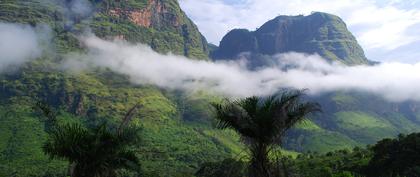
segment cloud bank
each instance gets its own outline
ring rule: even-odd
[[[217,62],[193,60],[180,56],[170,54],[166,55],[158,54],[147,46],[141,44],[135,45],[120,41],[106,41],[93,36],[80,37],[82,41],[89,51],[87,55],[69,55],[68,60],[64,65],[71,68],[105,67],[122,74],[130,76],[132,82],[139,84],[150,84],[165,88],[183,90],[189,92],[204,90],[230,97],[242,97],[254,95],[265,95],[273,93],[285,88],[309,89],[311,94],[316,94],[340,90],[369,92],[383,97],[391,101],[400,101],[413,100],[420,101],[420,64],[386,63],[374,66],[346,66],[335,63],[328,63],[317,55],[308,55],[296,53],[290,53],[273,56],[273,60],[278,60],[277,65],[253,70],[248,70],[243,61]]]
[[[28,25],[24,25],[4,23],[0,23],[0,72],[7,70],[20,65],[25,62],[32,60],[41,56],[43,50],[41,45],[46,45],[45,42],[49,35],[48,29],[46,27],[42,27],[34,28]]]

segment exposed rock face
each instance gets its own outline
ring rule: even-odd
[[[151,23],[151,13],[150,11],[142,10],[140,11],[134,11],[130,13],[130,20],[134,23],[140,26],[146,27],[150,27]]]
[[[212,54],[213,58],[217,59],[230,58],[235,58],[240,52],[249,52],[267,55],[272,55],[292,51],[312,54],[316,53],[330,61],[339,61],[349,65],[364,64],[370,63],[365,56],[363,50],[357,42],[355,38],[347,29],[346,25],[339,17],[329,14],[317,12],[307,16],[279,16],[274,19],[269,21],[255,31],[250,31],[242,29],[236,29],[229,32],[221,41],[219,49]]]
[[[231,31],[225,36],[220,44],[220,47],[216,54],[216,58],[222,58],[224,57],[229,58],[233,58],[237,55],[242,52],[258,52],[258,41],[256,37],[253,32],[251,32],[245,29],[235,29]]]
[[[119,8],[109,9],[109,14],[119,17],[126,16],[130,19],[130,21],[141,27],[155,27],[159,26],[163,22],[169,23],[167,25],[174,27],[179,27],[180,24],[179,17],[172,13],[169,8],[168,5],[159,0],[147,0],[147,6],[141,9],[135,9],[129,8],[123,9]]]
[[[121,0],[112,2],[108,1],[101,2],[100,7],[102,7],[99,12],[111,17],[118,23],[125,22],[131,23],[137,26],[139,32],[142,32],[141,36],[131,36],[134,31],[128,32],[130,36],[127,36],[126,31],[118,34],[114,34],[112,38],[121,38],[128,40],[132,40],[131,42],[140,42],[148,44],[153,48],[160,52],[171,52],[184,55],[190,57],[203,59],[208,57],[208,53],[209,53],[206,39],[201,34],[195,25],[185,14],[180,8],[178,2],[175,0],[151,0],[125,1]],[[142,39],[139,41],[133,40],[136,38]]]

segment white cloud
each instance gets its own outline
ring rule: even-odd
[[[199,27],[205,36],[213,43],[218,44],[222,37],[230,30],[234,28],[243,28],[254,29],[278,15],[288,15],[309,14],[313,11],[320,11],[335,14],[342,17],[363,47],[368,50],[369,57],[369,50],[380,49],[384,51],[390,51],[402,46],[407,45],[420,40],[420,33],[410,34],[407,30],[412,26],[420,24],[420,6],[415,7],[419,3],[414,1],[391,1],[387,2],[376,0],[342,0],[338,1],[324,0],[297,0],[293,1],[283,0],[246,0],[242,3],[228,4],[221,0],[181,0],[181,6]]]
[[[4,23],[0,23],[0,72],[7,70],[13,67],[18,66],[23,63],[41,56],[42,52],[41,44],[48,35],[47,29],[43,28],[36,29],[28,25],[12,24]],[[43,31],[39,33],[35,31],[38,30]]]
[[[273,56],[273,60],[279,60],[278,65],[252,70],[247,69],[241,61],[217,62],[194,60],[170,54],[166,55],[158,54],[147,46],[140,44],[134,45],[119,41],[105,41],[93,36],[86,36],[81,39],[89,51],[87,55],[69,55],[68,60],[72,61],[70,65],[65,62],[66,68],[77,67],[105,67],[119,73],[128,75],[135,84],[150,84],[165,88],[182,90],[192,92],[199,90],[203,90],[231,97],[240,97],[271,94],[284,88],[295,88],[299,89],[308,88],[311,94],[315,94],[340,90],[357,91],[372,93],[383,97],[391,101],[420,100],[420,64],[385,63],[374,66],[346,66],[338,64],[330,64],[317,55],[307,55],[296,53],[290,53]],[[75,64],[76,59],[81,63]]]

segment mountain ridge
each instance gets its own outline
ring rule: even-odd
[[[255,31],[250,31],[246,29],[233,29],[224,36],[220,43],[218,50],[214,51],[211,55],[214,59],[236,58],[238,53],[246,52],[250,52],[255,54],[270,55],[289,52],[296,52],[312,54],[318,54],[329,61],[337,61],[349,65],[370,64],[371,62],[366,57],[362,48],[357,42],[356,38],[349,32],[346,25],[343,20],[337,16],[326,13],[319,12],[315,12],[307,16],[300,15],[296,16],[279,16],[265,23]]]
[[[381,139],[394,137],[400,133],[410,133],[420,130],[420,123],[418,119],[420,111],[416,109],[420,103],[411,101],[399,103],[391,102],[378,95],[349,90],[347,91],[335,91],[309,96],[309,99],[320,103],[323,109],[323,115],[313,116],[307,125],[298,126],[288,133],[284,145],[287,149],[301,152],[312,151],[325,152],[338,149],[355,147],[373,143]],[[255,31],[250,31],[246,29],[233,29],[224,36],[219,47],[211,52],[211,57],[215,60],[238,60],[247,59],[248,65],[252,70],[278,64],[275,55],[290,52],[297,52],[309,54],[316,54],[330,62],[339,62],[347,66],[362,65],[371,65],[376,64],[366,58],[363,50],[353,35],[347,29],[346,25],[339,17],[326,13],[316,12],[306,16],[279,16],[265,23]]]

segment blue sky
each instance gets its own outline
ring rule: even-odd
[[[183,9],[198,26],[200,30],[211,43],[218,44],[222,37],[230,30],[234,28],[246,28],[252,30],[257,28],[267,21],[279,15],[297,15],[301,14],[306,15],[314,11],[328,12],[340,16],[347,24],[349,29],[355,36],[364,49],[368,58],[375,61],[414,63],[420,62],[420,0],[326,0],[217,0],[179,0]]]

